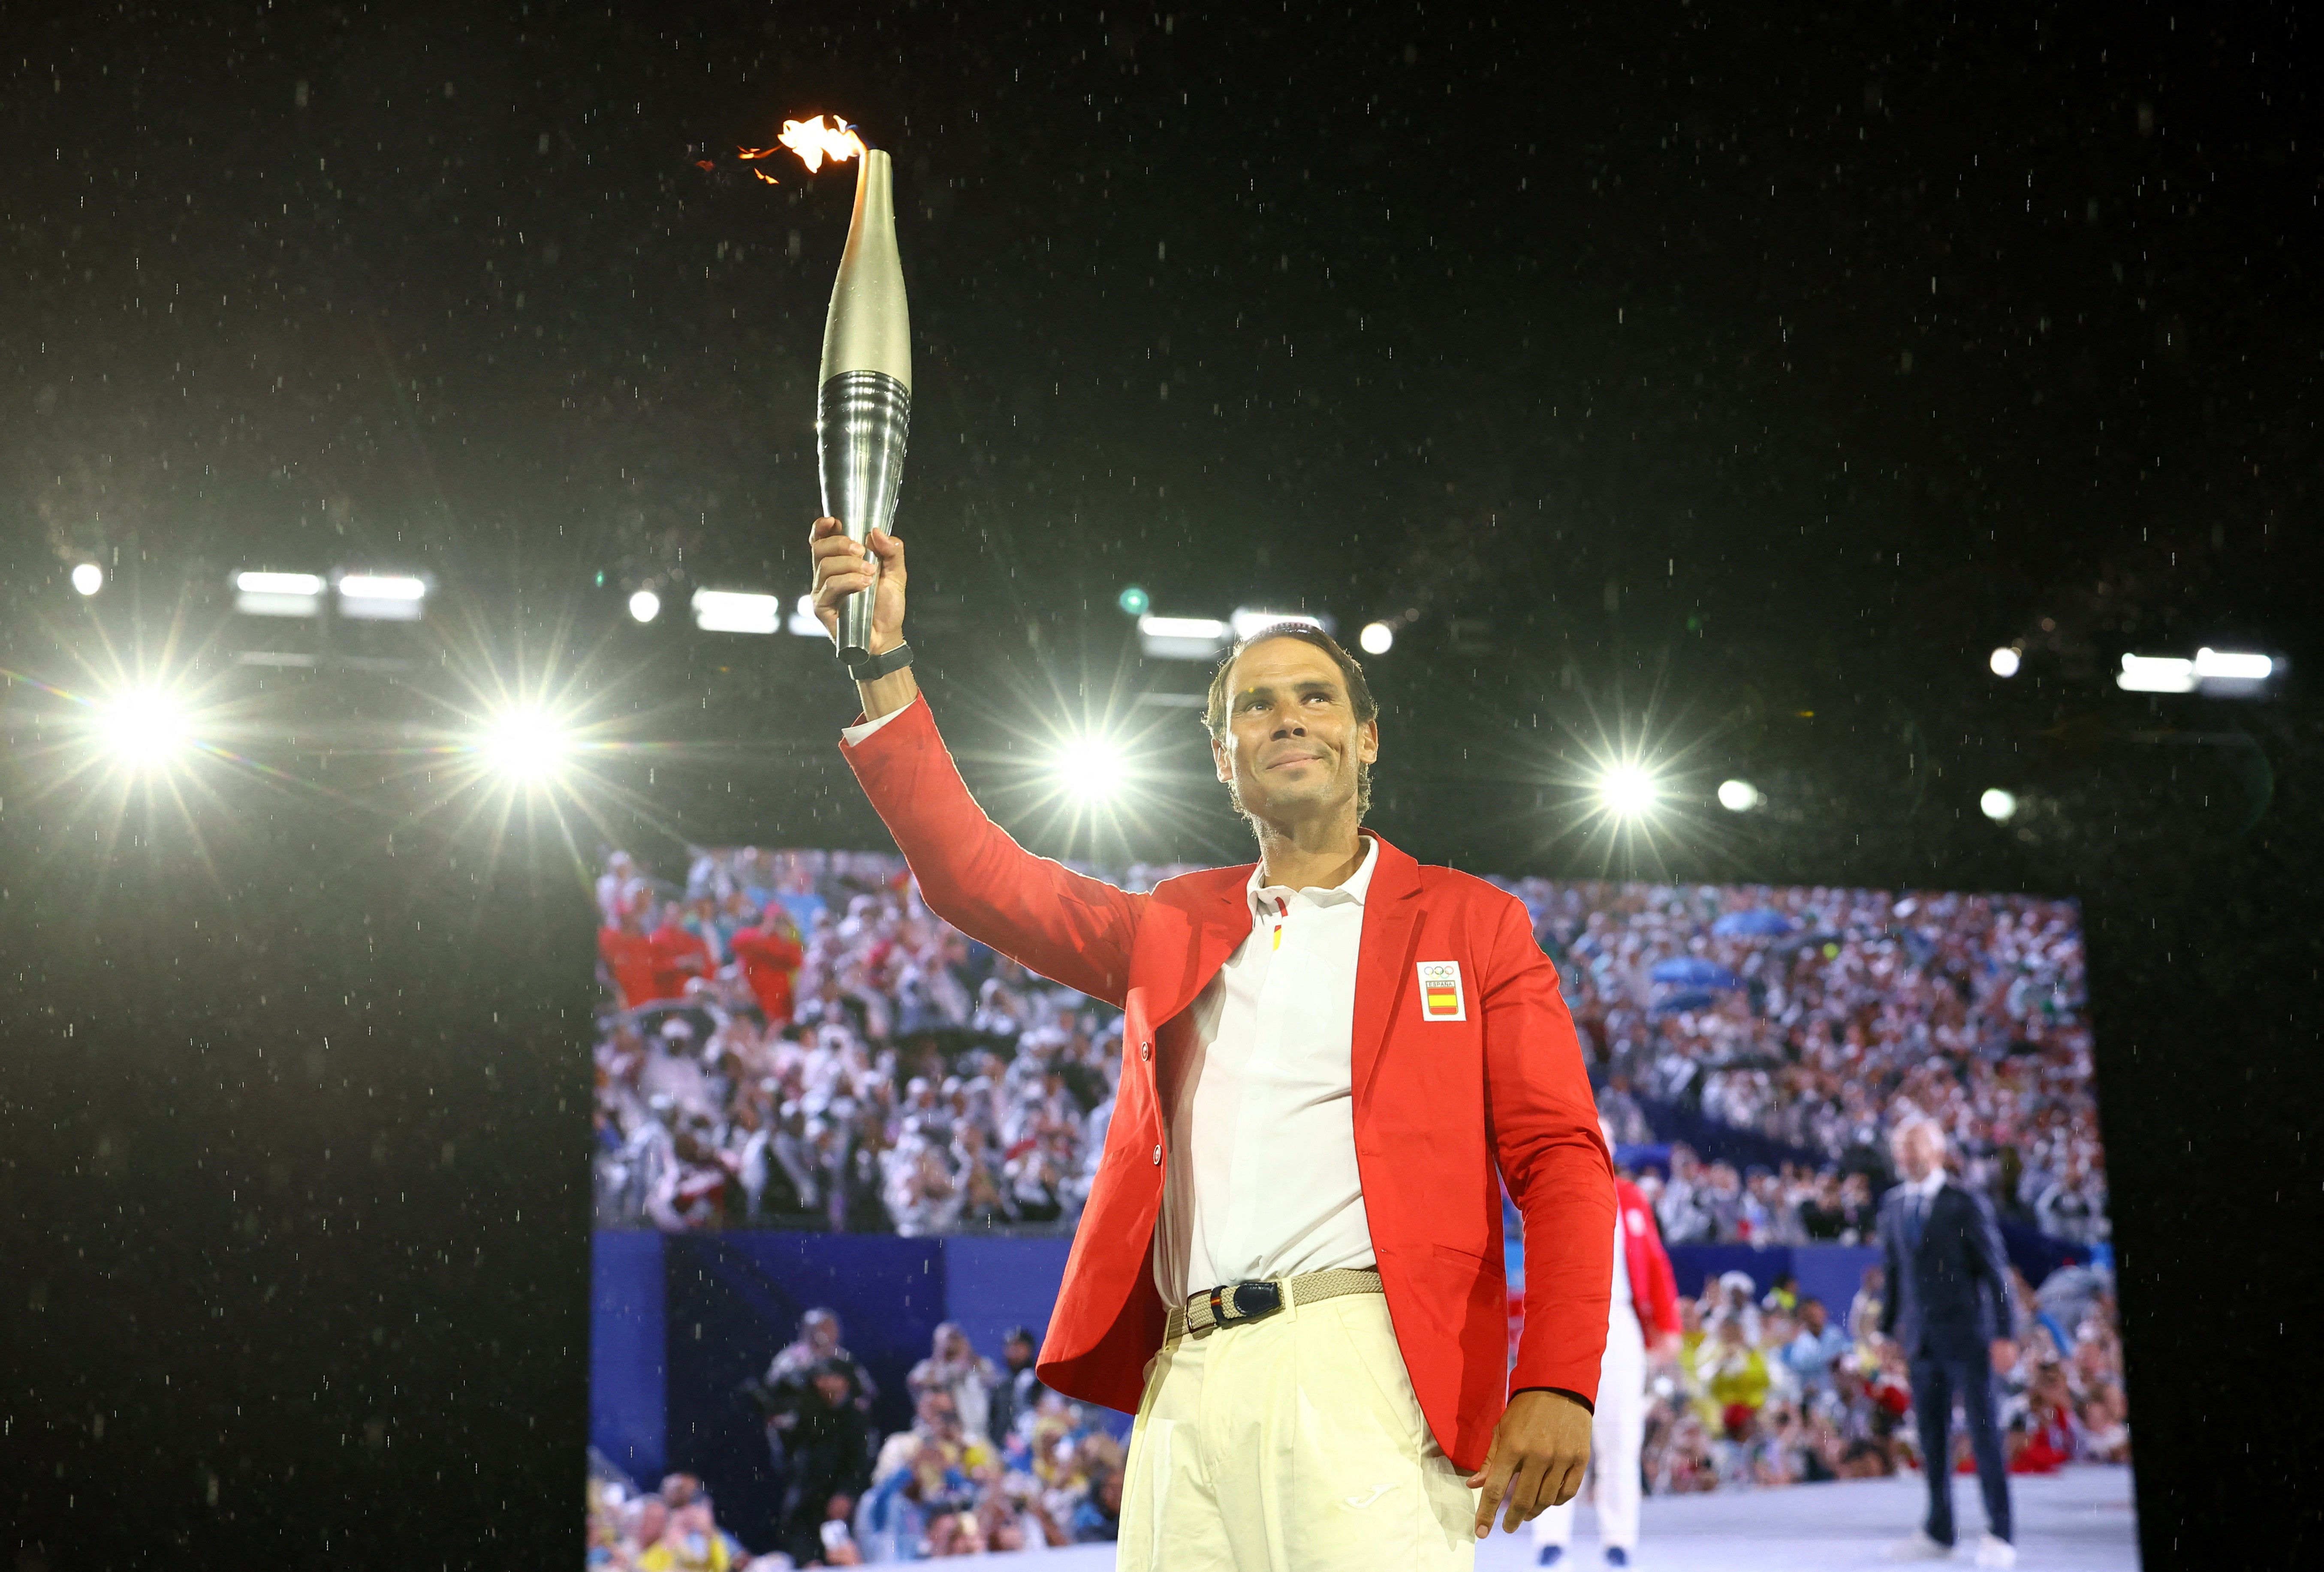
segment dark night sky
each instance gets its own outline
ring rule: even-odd
[[[807,640],[724,640],[621,617],[631,587],[803,588],[814,371],[853,170],[761,184],[728,155],[809,112],[844,112],[893,154],[918,359],[913,449],[900,511],[930,694],[1000,810],[1029,737],[1196,668],[1140,666],[1115,593],[1135,581],[1167,612],[1298,602],[1356,624],[1409,614],[1373,675],[1386,709],[1378,823],[1417,854],[1480,869],[2042,887],[2089,903],[2151,1567],[2232,1512],[2288,1548],[2319,1533],[2304,1422],[2272,1405],[2312,1292],[2268,1242],[2311,1228],[2317,720],[2310,688],[2320,142],[2301,23],[2285,7],[2224,26],[2195,8],[1730,8],[1659,1],[1496,17],[1488,7],[266,6],[21,17],[0,69],[0,666],[78,692],[128,666],[187,668],[232,718],[243,763],[127,818],[69,769],[53,697],[11,686],[0,805],[0,1234],[14,1287],[0,1288],[0,1500],[38,1567],[270,1557],[570,1565],[582,1427],[586,1098],[586,924],[571,868],[608,837],[669,857],[688,837],[882,843],[828,748],[852,695]],[[427,629],[364,648],[423,660],[418,676],[253,676],[224,575],[253,566],[424,568],[443,585]],[[511,832],[408,755],[510,683],[562,690],[622,744],[567,842],[544,817]],[[1775,797],[1751,824],[1690,810],[1652,847],[1615,848],[1575,830],[1573,772],[1602,733],[1680,753],[1686,791],[1746,772]],[[1095,843],[1028,809],[1016,827],[1042,850],[1241,857],[1183,711],[1140,708],[1167,808]],[[2117,657],[2216,643],[2288,654],[2292,678],[2265,703],[2150,702],[2112,689]],[[1996,783],[2030,803],[2008,832],[1972,806]],[[64,575],[92,556],[117,578],[84,606]],[[2018,639],[2026,673],[1998,684],[1984,653]]]

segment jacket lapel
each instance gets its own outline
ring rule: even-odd
[[[1407,977],[1421,911],[1419,864],[1371,831],[1365,831],[1379,845],[1378,857],[1366,894],[1352,1023],[1351,1078],[1357,1117],[1361,1117],[1368,1106],[1370,1082],[1383,1053],[1397,1003]]]
[[[1246,867],[1216,869],[1200,877],[1215,880],[1215,886],[1189,902],[1185,913],[1192,929],[1191,964],[1171,976],[1167,991],[1158,990],[1149,998],[1148,1022],[1156,1030],[1186,1008],[1252,930],[1252,921],[1246,894],[1250,869]]]

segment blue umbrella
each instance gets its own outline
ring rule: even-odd
[[[1715,920],[1711,928],[1713,934],[1723,937],[1769,936],[1791,933],[1793,923],[1781,913],[1770,908],[1757,907],[1724,914]]]
[[[1741,979],[1727,968],[1704,959],[1694,957],[1680,957],[1658,962],[1651,969],[1650,977],[1655,983],[1677,984],[1698,989],[1730,989],[1743,987]]]
[[[1687,988],[1672,993],[1655,1001],[1651,1007],[1651,1014],[1659,1016],[1710,1007],[1717,1002],[1717,995],[1708,989]]]

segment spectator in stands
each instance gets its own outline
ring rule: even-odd
[[[598,949],[622,1007],[632,1010],[652,1002],[657,997],[652,943],[645,930],[643,913],[635,905],[617,907],[599,932]]]
[[[1851,1346],[1846,1334],[1828,1323],[1826,1308],[1820,1298],[1810,1296],[1801,1301],[1797,1330],[1783,1352],[1783,1359],[1793,1376],[1803,1397],[1811,1401],[1836,1397],[1834,1369]]]
[[[683,1000],[692,981],[709,977],[715,969],[707,942],[687,925],[685,907],[674,901],[663,904],[659,924],[649,937],[649,953],[653,977],[653,997],[657,999]]]
[[[946,1321],[935,1329],[931,1355],[916,1365],[908,1376],[908,1386],[916,1398],[936,1392],[949,1394],[964,1439],[986,1444],[1007,1436],[1005,1428],[996,1436],[989,1427],[994,1393],[1001,1379],[990,1360],[974,1351],[965,1332],[957,1322]]]
[[[807,955],[796,937],[787,915],[779,906],[770,903],[758,924],[734,931],[730,941],[731,950],[769,1027],[778,1029],[790,1022],[796,979]]]
[[[1108,1468],[1093,1478],[1088,1494],[1074,1514],[1071,1527],[1074,1543],[1118,1540],[1123,1479],[1120,1470]]]
[[[1029,1421],[1039,1397],[1047,1391],[1035,1368],[1039,1340],[1028,1327],[1017,1326],[1004,1335],[1002,1366],[991,1397],[989,1432],[994,1440],[1005,1447],[1018,1434],[1020,1420]]]
[[[807,1387],[798,1402],[784,1439],[786,1478],[780,1534],[781,1548],[802,1567],[823,1550],[822,1524],[827,1521],[847,1519],[854,1499],[871,1481],[873,1437],[868,1416],[857,1406],[853,1365],[843,1356],[822,1358],[807,1370]]]

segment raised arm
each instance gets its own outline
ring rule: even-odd
[[[885,722],[869,734],[843,743],[843,752],[901,850],[931,910],[955,927],[1050,979],[1120,1007],[1126,995],[1130,947],[1145,899],[1028,852],[988,818],[966,788],[908,667],[858,685],[867,720]],[[876,594],[871,648],[876,657],[901,642],[906,575],[903,543],[873,530],[865,548],[844,536],[835,519],[817,519],[810,541],[816,565],[814,608],[827,630],[836,630],[838,604],[848,593],[869,589]]]

